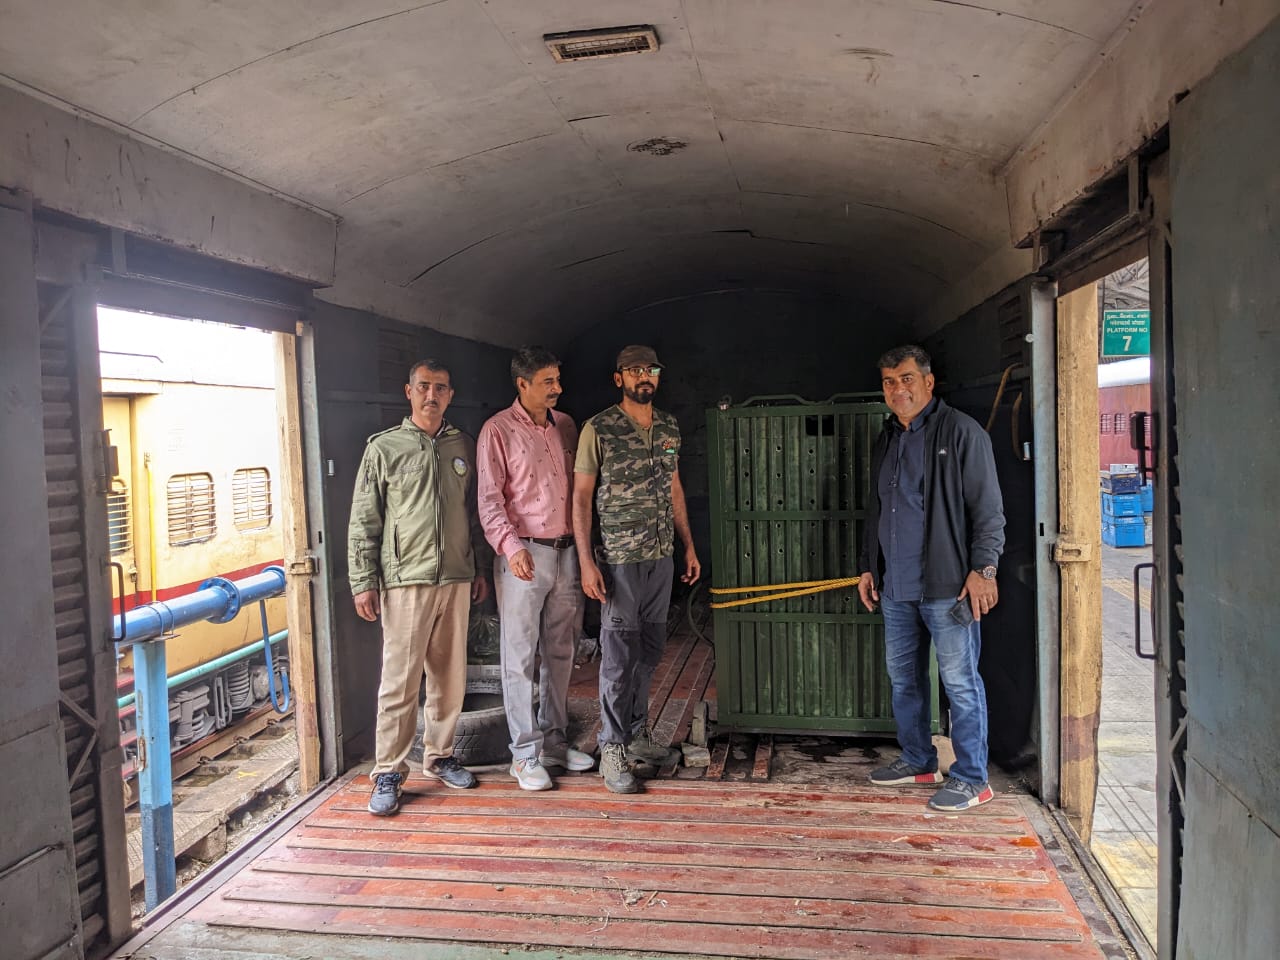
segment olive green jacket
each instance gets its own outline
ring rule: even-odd
[[[369,437],[355,484],[348,534],[348,576],[353,595],[370,589],[469,582],[489,568],[492,559],[478,520],[476,508],[475,445],[473,439],[445,422],[434,439],[406,417],[400,426]]]

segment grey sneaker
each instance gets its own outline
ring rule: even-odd
[[[550,790],[555,785],[541,762],[536,756],[524,759],[514,760],[509,769],[509,773],[517,780],[521,789],[532,791]]]
[[[639,783],[629,768],[622,743],[608,743],[601,746],[600,770],[605,786],[610,792],[622,794],[631,794],[639,792]]]
[[[376,816],[391,816],[398,811],[400,804],[402,774],[395,772],[388,772],[376,775],[373,779],[373,790],[368,805],[369,812]]]
[[[631,743],[626,746],[626,756],[634,760],[641,761],[655,767],[660,767],[669,763],[679,763],[679,752],[654,741],[651,730],[646,727],[632,739]]]
[[[975,785],[959,780],[954,777],[948,777],[943,787],[937,791],[929,801],[928,806],[937,810],[949,812],[959,812],[990,801],[994,796],[994,792],[988,783]]]
[[[447,786],[458,789],[465,789],[475,787],[478,781],[472,773],[460,764],[456,757],[450,756],[436,759],[429,767],[424,769],[424,775],[441,780]]]
[[[549,768],[556,768],[576,772],[590,771],[595,765],[595,761],[591,755],[571,747],[566,747],[564,754],[554,752],[544,753],[540,758],[543,766]]]
[[[871,783],[881,786],[885,786],[905,784],[910,785],[930,785],[941,783],[944,777],[935,769],[915,767],[900,757],[891,763],[872,771],[869,777]]]

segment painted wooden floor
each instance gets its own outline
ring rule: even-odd
[[[365,809],[371,784],[363,775],[336,785],[163,911],[156,924],[117,955],[134,960],[356,960],[474,960],[516,953],[530,960],[597,957],[942,958],[1108,958],[1126,955],[1070,871],[1034,799],[1011,793],[961,817],[931,814],[924,805],[928,792],[860,787],[877,754],[851,746],[810,765],[788,761],[787,783],[769,782],[774,738],[726,737],[714,743],[709,770],[664,770],[639,797],[611,796],[595,774],[561,775],[553,792],[523,793],[503,770],[483,773],[477,790],[455,791],[419,776],[408,781],[402,811],[394,818],[372,818]],[[672,632],[649,702],[657,738],[672,744],[685,739],[696,703],[714,697],[712,647],[679,624]],[[576,742],[590,749],[598,726],[593,663],[576,671],[569,701]]]
[[[614,797],[590,774],[562,778],[556,791],[526,794],[506,776],[486,775],[476,791],[451,791],[427,779],[413,779],[399,816],[375,819],[364,810],[370,786],[365,776],[348,782],[191,911],[185,920],[206,927],[205,944],[241,929],[303,932],[318,951],[327,938],[396,938],[463,943],[733,957],[824,958],[842,957],[1095,958],[1104,956],[1022,809],[1022,799],[1002,798],[962,817],[926,814],[920,794],[857,788],[837,792],[753,784],[656,780],[642,797]]]

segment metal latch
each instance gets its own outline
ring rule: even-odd
[[[1053,545],[1053,560],[1060,564],[1064,563],[1087,562],[1093,559],[1094,545],[1091,541],[1083,541],[1079,542],[1064,540],[1059,540]]]
[[[316,559],[312,556],[306,556],[298,558],[291,558],[286,561],[286,572],[288,576],[312,576],[316,574],[317,570]]]

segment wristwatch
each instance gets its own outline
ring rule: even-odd
[[[994,565],[988,565],[982,568],[976,569],[973,571],[977,573],[987,580],[992,580],[996,579],[997,569]]]

